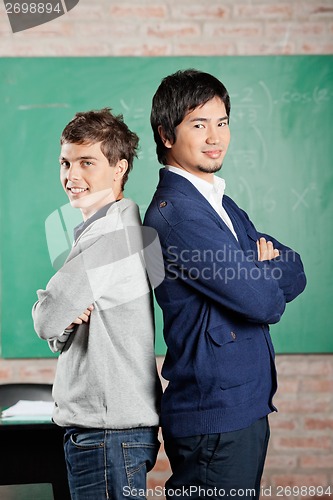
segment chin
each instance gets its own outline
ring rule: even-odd
[[[79,201],[81,200],[69,200],[70,204],[73,208],[82,208],[84,207],[82,203],[82,202]]]
[[[208,166],[199,165],[198,168],[199,171],[205,173],[214,173],[220,171],[222,167],[222,163],[219,163],[219,164]]]

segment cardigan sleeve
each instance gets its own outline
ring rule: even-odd
[[[278,282],[279,286],[285,295],[286,302],[289,302],[295,299],[305,289],[306,283],[306,277],[300,255],[290,248],[284,245],[270,235],[263,233],[259,233],[258,236],[263,237],[268,241],[272,241],[274,248],[278,249],[281,254],[277,257],[268,261],[263,261],[266,267]]]
[[[194,293],[200,293],[204,299],[212,301],[251,322],[266,323],[275,323],[279,321],[286,307],[286,302],[294,298],[305,288],[305,277],[302,263],[299,255],[269,236],[280,253],[279,257],[270,261],[258,262],[257,241],[260,236],[268,236],[263,233],[258,233],[246,213],[237,206],[229,197],[225,197],[228,208],[232,210],[235,221],[239,226],[241,241],[237,242],[233,235],[213,210],[201,200],[191,198],[170,189],[160,189],[154,198],[146,214],[144,225],[156,228],[162,246],[166,277],[161,288],[156,290],[159,300],[166,304],[179,300],[181,302],[187,294],[186,290],[192,289]],[[181,286],[173,286],[171,282],[180,282]]]
[[[257,266],[265,268],[265,272],[278,282],[279,286],[285,295],[286,302],[290,302],[300,294],[304,289],[306,285],[306,278],[302,261],[300,255],[292,249],[285,245],[269,234],[258,232],[246,213],[238,207],[232,202],[237,208],[243,219],[246,230],[249,240],[257,241],[262,237],[273,243],[274,248],[279,250],[279,256],[274,259],[258,262]]]
[[[245,254],[224,230],[217,231],[216,224],[209,219],[197,219],[193,220],[185,220],[173,226],[170,230],[165,241],[161,242],[164,254],[166,276],[167,280],[181,279],[187,286],[191,287],[211,300],[253,322],[266,323],[275,323],[279,321],[284,311],[286,302],[284,294],[277,281],[267,267],[256,261],[253,255]]]

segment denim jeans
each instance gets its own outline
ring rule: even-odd
[[[64,441],[64,448],[67,467],[69,485],[72,500],[99,500],[110,499],[115,500],[132,499],[141,500],[145,499],[146,481],[146,474],[155,464],[160,443],[157,438],[158,428],[145,427],[121,430],[111,430],[72,428],[66,430]]]

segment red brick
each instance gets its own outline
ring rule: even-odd
[[[265,464],[265,469],[266,471],[270,469],[279,469],[288,470],[295,469],[295,468],[297,464],[297,457],[295,456],[283,455],[276,455],[268,454]]]
[[[0,360],[0,369],[7,381],[14,382],[41,382],[52,383],[54,378],[57,360],[56,358],[44,359],[22,359]]]
[[[159,371],[159,373],[162,368],[164,361],[164,356],[156,356],[156,362],[157,368]]]
[[[286,450],[287,449],[307,449],[328,450],[332,448],[332,441],[331,437],[327,436],[308,437],[302,436],[291,436],[285,437],[273,436],[272,441],[273,446],[275,450],[282,449]]]
[[[291,376],[299,375],[311,377],[317,375],[322,376],[333,375],[333,364],[332,359],[326,359],[326,356],[317,356],[313,357],[301,356],[283,356],[281,357],[277,356],[277,363],[278,371],[279,375],[293,375]]]
[[[326,379],[309,379],[307,380],[303,380],[302,383],[302,392],[306,393],[307,392],[311,392],[318,393],[322,392],[326,393],[333,393],[333,380],[329,379],[325,380]]]
[[[291,4],[285,3],[275,3],[271,5],[269,4],[238,4],[234,5],[234,9],[233,14],[236,19],[244,18],[245,19],[262,19],[266,21],[271,18],[275,19],[291,19],[293,15],[294,10]]]
[[[302,395],[297,399],[283,399],[282,395],[275,398],[275,403],[280,413],[284,414],[299,413],[305,414],[316,413],[326,413],[330,411],[332,399],[330,395],[318,397],[316,399],[302,396]]]
[[[159,438],[160,444],[160,448],[159,453],[163,453],[165,449],[164,446],[164,442],[162,438],[160,436]]]
[[[283,417],[279,414],[275,415],[275,414],[271,416],[269,420],[271,429],[274,430],[293,430],[296,428],[296,424],[295,419],[292,419]]]
[[[58,38],[70,36],[73,31],[71,24],[65,20],[66,18],[64,14],[64,16],[49,22],[40,25],[21,32],[15,33],[14,37],[23,37],[28,39],[31,37],[44,37],[42,38],[49,37],[60,37]]]
[[[321,19],[332,19],[333,15],[333,7],[332,3],[327,3],[316,1],[311,2],[302,2],[300,5],[301,12],[304,17],[308,19],[312,17],[316,19],[320,18]]]
[[[104,56],[110,56],[114,55],[113,48],[109,35],[108,40],[98,39],[94,40],[86,39],[83,43],[81,39],[75,39],[66,47],[66,45],[62,45],[61,51],[56,55],[63,56],[85,56],[94,57],[97,53],[99,57]],[[57,50],[57,47],[54,48]]]
[[[125,4],[121,3],[123,4],[114,5],[109,9],[112,19],[118,18],[119,19],[127,18],[136,19],[151,19],[155,18],[159,19],[167,17],[167,10],[166,6],[153,4],[149,5],[141,5]]]
[[[277,43],[276,41],[268,42],[245,42],[241,40],[237,45],[237,54],[250,56],[251,55],[287,55],[295,53],[295,47],[294,43],[288,42]]]
[[[0,360],[0,383],[9,383],[13,381],[13,372],[11,366],[9,365],[2,366],[2,361],[4,360]]]
[[[196,55],[200,56],[219,55],[231,55],[236,53],[234,44],[230,42],[231,43],[223,42],[206,43],[193,43],[189,44],[183,43],[175,44],[173,51],[173,55],[190,55],[188,56]]]
[[[169,43],[158,44],[160,43],[152,43],[148,44],[143,42],[142,44],[137,41],[132,42],[124,43],[118,43],[113,45],[114,55],[119,56],[150,56],[148,57],[166,56],[171,55],[172,49]]]
[[[8,18],[2,17],[4,18],[0,20],[0,32],[1,36],[4,36],[12,34],[11,28],[10,25]]]
[[[153,472],[161,472],[166,473],[170,475],[170,465],[167,457],[165,456],[167,455],[161,455],[160,453],[157,460],[153,470],[155,471]]]
[[[178,37],[192,37],[201,35],[200,27],[194,24],[176,23],[166,23],[162,24],[154,24],[142,26],[140,30],[140,35],[151,37],[164,38],[168,39]]]
[[[165,498],[165,482],[167,478],[162,477],[158,478],[150,473],[148,474],[147,485],[147,500],[155,500],[159,499],[164,500]]]
[[[322,55],[329,54],[329,55],[333,54],[333,42],[323,42],[319,43],[315,42],[312,43],[306,42],[299,44],[298,54],[315,54]]]
[[[265,24],[265,31],[268,36],[287,36],[291,39],[296,36],[322,36],[326,34],[327,30],[325,23],[306,23],[308,22],[299,23],[295,22],[291,23],[274,23],[270,22]]]
[[[304,422],[304,428],[307,430],[333,430],[333,418],[306,418]]]
[[[109,15],[106,5],[99,1],[95,2],[80,2],[76,7],[65,14],[67,20],[72,23],[79,21],[84,21],[88,20],[92,22],[105,19],[105,17]]]
[[[326,486],[328,483],[328,479],[326,474],[322,474],[318,473],[319,474],[290,474],[272,475],[272,485],[276,487],[280,486],[282,487],[291,486],[289,487],[298,486],[298,487],[305,486]],[[292,498],[289,494],[285,494],[291,498]]]
[[[296,394],[299,390],[300,381],[296,379],[286,378],[279,377],[279,382],[278,397],[282,397],[286,394]]]
[[[262,26],[257,23],[217,23],[206,23],[204,26],[203,35],[209,37],[238,37],[251,37],[260,36],[262,33]]]
[[[20,379],[29,382],[40,382],[53,383],[55,372],[55,364],[50,364],[49,366],[40,364],[39,362],[34,365],[27,365],[20,367],[19,371],[19,375]]]
[[[300,458],[300,464],[301,468],[322,469],[328,469],[333,470],[333,454],[327,455],[310,455],[306,454],[306,455],[303,454]]]
[[[197,20],[201,21],[210,19],[218,21],[229,18],[230,14],[230,7],[219,5],[209,4],[207,5],[202,3],[198,4],[182,5],[178,1],[179,5],[171,6],[171,11],[173,19],[190,19]]]
[[[139,28],[138,23],[132,22],[109,22],[109,20],[105,20],[97,23],[92,23],[88,21],[80,23],[75,27],[75,38],[82,42],[82,38],[84,39],[89,32],[89,37],[99,41],[107,42],[111,45],[116,37],[127,37],[130,32],[132,37],[138,35],[138,30]]]

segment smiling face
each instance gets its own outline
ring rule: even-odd
[[[165,138],[162,129],[159,130],[163,143],[168,150],[166,156],[167,164],[178,167],[211,182],[213,174],[221,169],[223,160],[227,151],[229,145],[230,139],[229,121],[224,104],[220,98],[215,97],[203,105],[198,107],[186,114],[183,120],[176,128],[176,139],[174,143]]]
[[[102,152],[100,146],[100,142],[92,144],[85,144],[65,143],[61,145],[60,164],[60,177],[61,183],[68,197],[71,204],[75,209],[80,207],[84,221],[105,205],[122,197],[122,178],[127,169],[127,160],[119,160],[115,166],[110,166],[109,162]]]

